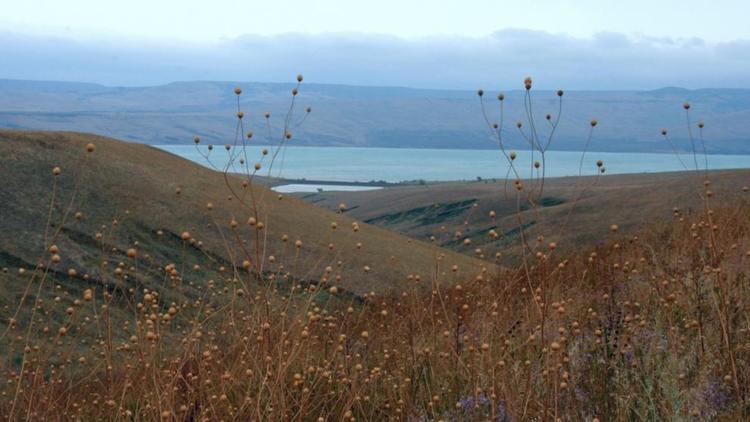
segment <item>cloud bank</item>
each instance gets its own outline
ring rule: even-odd
[[[592,89],[596,90],[651,89],[667,86],[679,86],[689,88],[750,88],[750,40],[713,43],[698,38],[678,39],[604,32],[589,38],[577,38],[562,34],[509,28],[481,38],[439,37],[407,39],[384,35],[355,33],[336,33],[315,35],[289,34],[269,37],[249,35],[214,43],[184,43],[129,40],[111,38],[81,39],[0,32],[0,78],[77,81],[123,86],[155,85],[183,80],[218,80],[288,82],[298,73],[303,73],[308,81],[320,83],[450,89],[474,89],[478,87],[508,89],[520,87],[524,76],[533,74],[538,88]]]

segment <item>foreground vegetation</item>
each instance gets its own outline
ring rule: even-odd
[[[218,199],[195,208],[194,202],[182,203],[180,217],[163,225],[195,221],[197,231],[148,228],[139,232],[123,230],[130,213],[119,209],[114,216],[98,210],[97,192],[78,197],[100,174],[85,171],[94,156],[103,152],[96,142],[68,141],[77,148],[78,169],[51,167],[29,179],[53,192],[46,209],[32,211],[44,217],[40,236],[15,242],[41,242],[38,264],[29,265],[21,253],[4,253],[2,281],[8,291],[1,337],[3,379],[0,388],[0,413],[6,420],[403,420],[407,421],[628,420],[741,420],[750,416],[750,201],[746,198],[725,201],[702,172],[685,179],[702,206],[687,213],[674,203],[673,220],[650,224],[647,230],[625,233],[615,221],[599,221],[610,231],[594,247],[563,254],[562,245],[519,221],[520,260],[517,266],[500,268],[403,238],[388,238],[379,230],[344,217],[345,203],[337,215],[293,202],[297,220],[266,203],[280,200],[252,181],[261,164],[241,178],[216,172]],[[518,203],[533,203],[541,194],[540,180],[516,180],[509,191]],[[362,248],[396,248],[368,260],[355,258]],[[170,201],[182,201],[189,189],[170,186]],[[216,243],[223,253],[209,251],[208,231],[218,233]],[[296,231],[315,237],[313,254]],[[34,145],[54,149],[55,138]],[[458,232],[457,240],[469,246],[472,240]],[[396,253],[415,255],[414,265]],[[733,190],[746,196],[747,187],[737,185]],[[22,225],[24,215],[6,219]],[[499,234],[491,229],[485,236],[496,240]],[[491,210],[487,222],[499,217]],[[114,154],[105,160],[123,160]],[[138,192],[129,201],[139,203]]]

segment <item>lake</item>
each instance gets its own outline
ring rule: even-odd
[[[277,177],[337,182],[363,182],[376,181],[395,182],[421,180],[430,181],[475,180],[479,177],[485,179],[504,178],[508,171],[507,161],[498,150],[418,149],[394,148],[314,147],[286,147],[278,154],[270,175]],[[583,175],[596,174],[596,160],[602,160],[608,174],[680,171],[685,169],[681,163],[680,159],[691,169],[695,168],[692,154],[679,155],[655,153],[622,153],[586,152],[583,165]],[[230,153],[217,145],[210,154],[208,162],[202,155],[208,152],[206,145],[199,146],[201,152],[191,145],[160,145],[159,148],[206,166],[222,170],[227,166]],[[547,151],[546,156],[546,177],[574,176],[579,174],[580,152],[562,151]],[[750,155],[708,155],[709,169],[750,168]],[[258,174],[267,175],[273,147],[248,146],[242,156],[247,158],[245,165],[251,168],[258,161],[264,166]],[[518,150],[516,162],[522,177],[529,177],[531,173],[531,151]],[[245,172],[238,160],[230,171]],[[702,169],[705,163],[703,155],[698,155],[698,162]],[[266,157],[261,154],[264,147],[270,151]]]

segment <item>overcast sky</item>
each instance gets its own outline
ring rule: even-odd
[[[495,0],[431,1],[383,0],[373,1],[335,0],[303,1],[281,0],[254,1],[242,0],[141,0],[119,1],[93,0],[0,0],[0,78],[69,80],[118,85],[147,85],[194,79],[258,81],[289,81],[300,71],[312,82],[469,89],[479,87],[513,88],[526,74],[535,76],[541,87],[577,89],[650,89],[665,86],[750,88],[750,3],[746,0],[630,0],[626,1],[563,0],[511,1]]]

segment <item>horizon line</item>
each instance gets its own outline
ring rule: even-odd
[[[88,85],[106,88],[120,88],[131,89],[154,88],[178,84],[201,83],[252,84],[283,85],[296,85],[297,83],[293,81],[288,82],[248,80],[195,79],[177,80],[158,84],[148,85],[108,84],[78,80],[32,79],[23,79],[0,77],[0,82],[50,83],[65,84]],[[571,92],[654,92],[668,90],[677,90],[691,92],[710,90],[715,91],[750,91],[750,88],[736,87],[713,87],[687,88],[679,86],[663,86],[658,88],[624,89],[573,89],[559,88]],[[361,85],[345,83],[311,82],[303,82],[302,86],[314,85],[319,86],[342,87],[377,89],[396,89],[418,91],[428,91],[459,92],[464,93],[477,91],[466,88],[433,88],[415,87],[403,85]],[[523,92],[524,88],[514,88],[497,91],[500,92]],[[532,91],[541,92],[554,91],[558,88],[536,88]],[[485,88],[477,87],[477,90]]]

